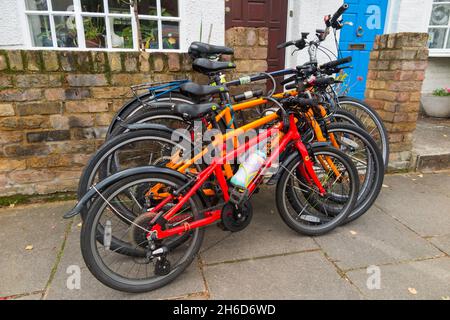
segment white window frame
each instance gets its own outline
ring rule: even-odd
[[[71,51],[139,51],[138,42],[137,22],[131,5],[129,14],[119,13],[109,13],[109,9],[108,0],[103,0],[104,12],[100,13],[96,12],[82,12],[81,5],[81,0],[73,0],[74,11],[53,11],[51,0],[47,0],[47,11],[29,10],[26,7],[25,0],[19,0],[18,10],[22,13],[22,17],[25,27],[24,33],[25,37],[25,48],[31,50],[48,50]],[[157,6],[157,16],[152,16],[139,14],[139,19],[148,20],[155,20],[158,24],[158,39],[159,49],[144,49],[148,52],[182,52],[183,47],[181,34],[183,33],[181,16],[182,14],[180,0],[178,0],[178,17],[161,16],[161,0],[156,0]],[[111,45],[111,27],[109,21],[109,17],[124,18],[131,18],[133,41],[133,48],[113,48]],[[58,47],[54,21],[53,16],[74,16],[77,28],[77,37],[78,47]],[[90,48],[86,46],[83,21],[83,17],[101,17],[105,19],[106,37],[106,48]],[[32,35],[28,17],[31,15],[44,15],[49,16],[53,47],[41,47],[33,46]],[[162,21],[169,21],[178,22],[179,26],[179,49],[163,49],[162,34]]]
[[[432,3],[430,7],[428,16],[427,25],[427,33],[429,28],[447,28],[446,35],[444,42],[444,47],[446,46],[448,41],[449,41],[450,35],[450,18],[446,27],[444,26],[434,26],[430,25],[430,21],[432,12],[432,8],[434,4],[449,4],[450,6],[450,0],[449,0],[442,2],[435,2],[431,0]],[[429,56],[432,57],[450,57],[450,48],[444,48],[440,49],[434,48],[429,48]]]

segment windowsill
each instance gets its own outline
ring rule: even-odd
[[[3,46],[5,47],[0,46],[0,49],[9,50],[31,50],[40,51],[38,50],[45,51],[85,51],[115,52],[140,52],[136,49],[118,48],[108,49],[110,48],[77,48],[69,47],[65,48],[63,47],[59,48],[51,47],[37,47],[25,48],[22,46],[14,46],[16,47],[8,46]],[[187,52],[180,49],[146,49],[145,52],[154,53],[183,53]]]
[[[450,49],[429,49],[429,57],[450,57]]]

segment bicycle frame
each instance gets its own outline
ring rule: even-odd
[[[162,202],[148,212],[157,213],[151,223],[156,223],[152,228],[147,236],[151,236],[152,233],[156,235],[156,239],[162,239],[189,231],[189,230],[205,226],[213,223],[221,219],[221,210],[206,211],[205,218],[190,223],[186,222],[181,226],[163,230],[161,225],[156,222],[163,217],[164,221],[170,220],[178,212],[212,175],[216,176],[219,185],[223,196],[224,204],[230,200],[229,187],[225,176],[222,169],[222,164],[232,161],[262,140],[274,138],[283,128],[283,123],[279,122],[267,130],[266,134],[259,134],[245,143],[232,151],[214,159],[210,165],[198,174],[195,178],[195,183],[185,195],[176,198],[172,195],[168,195]],[[313,168],[313,164],[311,160],[306,146],[302,143],[300,134],[296,125],[295,117],[292,113],[289,117],[289,127],[278,144],[267,158],[256,176],[247,188],[248,196],[252,195],[256,188],[261,182],[262,173],[269,168],[274,160],[292,143],[302,157],[304,166],[300,167],[300,172],[309,183],[313,183],[317,187],[320,194],[324,195],[325,191]],[[166,213],[158,213],[166,204],[175,199],[177,200],[176,205]],[[223,147],[227,147],[225,138]],[[228,138],[235,136],[231,135]]]

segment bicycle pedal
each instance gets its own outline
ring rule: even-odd
[[[238,187],[234,187],[230,193],[230,197],[229,202],[235,205],[236,206],[242,206],[249,198],[249,193],[248,189],[242,189]]]

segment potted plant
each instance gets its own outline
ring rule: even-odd
[[[438,88],[432,92],[432,95],[426,95],[422,96],[422,103],[423,109],[426,114],[431,117],[447,118],[450,117],[450,88]]]
[[[100,48],[104,47],[104,37],[105,27],[103,23],[102,24],[100,19],[87,18],[84,23],[85,35],[86,47],[91,48]]]

